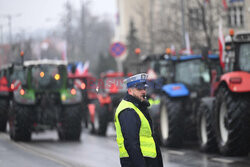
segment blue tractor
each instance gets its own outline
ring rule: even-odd
[[[197,140],[197,110],[199,106],[200,100],[202,97],[210,95],[211,89],[210,87],[212,79],[212,70],[217,71],[218,74],[222,72],[220,65],[219,59],[218,55],[210,54],[205,56],[199,55],[188,55],[178,56],[164,55],[163,58],[166,63],[161,69],[165,69],[165,78],[161,79],[163,84],[160,88],[161,94],[157,93],[158,99],[154,99],[152,105],[150,109],[151,111],[156,134],[162,144],[162,145],[170,147],[181,147],[184,140]]]

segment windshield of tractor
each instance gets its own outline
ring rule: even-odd
[[[39,65],[37,66],[33,66],[31,72],[32,77],[31,82],[32,88],[37,89],[47,89],[45,90],[52,89],[56,89],[61,88],[63,84],[61,72],[59,71],[58,66],[54,65]]]
[[[26,84],[26,71],[21,67],[19,68],[14,68],[13,72],[10,77],[10,83],[12,83],[17,80],[20,80],[22,84]]]
[[[249,64],[250,60],[250,44],[248,43],[246,44],[241,44],[239,50],[239,65],[240,69],[246,71],[250,71],[250,62]]]
[[[175,81],[189,85],[201,85],[205,83],[209,83],[210,81],[209,69],[205,63],[199,59],[194,60],[181,62],[176,63],[175,72]]]
[[[151,68],[155,71],[157,75],[162,76],[166,76],[166,74],[170,72],[170,68],[169,70],[170,66],[169,67],[168,62],[165,60],[157,60],[159,61],[155,61],[151,62],[150,67],[151,65]]]

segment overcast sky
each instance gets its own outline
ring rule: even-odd
[[[5,15],[13,15],[12,24],[13,33],[23,30],[30,32],[34,31],[38,29],[49,28],[53,27],[57,24],[59,19],[63,12],[63,5],[68,1],[69,1],[74,5],[76,9],[79,9],[80,5],[82,1],[86,1],[88,0],[0,0],[0,27],[2,25],[4,34],[8,33],[8,22]],[[116,7],[116,0],[91,0],[91,5],[90,3],[91,9],[93,14],[98,15],[108,14],[112,18],[110,19],[115,19]]]

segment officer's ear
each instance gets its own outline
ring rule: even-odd
[[[133,95],[133,88],[128,88],[128,94]]]

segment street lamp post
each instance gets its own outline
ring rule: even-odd
[[[0,29],[1,37],[1,44],[3,44],[3,25],[0,25]]]
[[[21,15],[22,14],[17,14],[13,15],[7,14],[8,15],[3,15],[3,17],[7,18],[8,22],[9,30],[9,43],[12,44],[12,19],[16,17],[20,17]]]
[[[24,60],[24,52],[22,51],[20,53],[21,59],[21,63],[23,66]]]
[[[138,59],[137,64],[137,71],[139,74],[140,70],[140,61],[139,63],[141,50],[140,48],[136,48],[134,51],[137,56],[137,61]]]
[[[186,29],[185,24],[185,4],[184,0],[180,0],[181,2],[181,8],[182,22],[182,38],[183,36],[182,40],[183,39],[182,43],[182,47],[185,48],[185,33]]]

